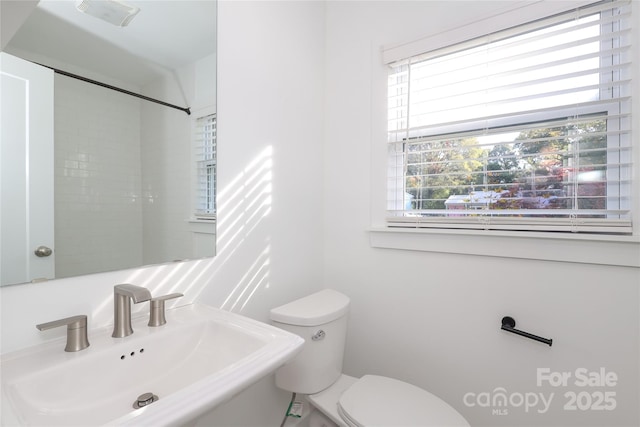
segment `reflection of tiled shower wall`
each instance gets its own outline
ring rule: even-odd
[[[56,277],[67,277],[90,272],[115,270],[141,265],[142,255],[142,224],[140,134],[140,100],[129,96],[65,77],[55,75],[55,232]]]
[[[187,228],[190,214],[190,192],[191,118],[183,112],[148,102],[142,105],[141,114],[143,125],[141,136],[141,145],[144,155],[142,159],[143,215],[144,220],[143,231],[143,264],[153,264],[192,257],[191,238]],[[161,99],[181,99],[170,91],[178,89],[175,79],[171,77],[166,79],[159,79],[144,88]]]
[[[193,115],[189,116],[183,112],[146,102],[141,105],[142,128],[141,137],[142,153],[142,172],[144,233],[143,238],[144,255],[143,264],[153,264],[171,260],[212,256],[215,252],[215,224],[188,223],[194,212],[190,191],[192,170],[191,155],[192,119],[202,114],[203,107],[215,106],[215,56],[211,55],[175,71],[175,75],[169,75],[158,78],[143,87],[143,94],[191,107]]]

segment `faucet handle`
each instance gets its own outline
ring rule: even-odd
[[[158,297],[155,297],[150,300],[150,314],[148,326],[153,327],[160,326],[166,324],[165,311],[165,301],[171,299],[178,298],[184,295],[180,293],[173,293]]]
[[[90,346],[87,336],[87,315],[78,315],[41,324],[36,325],[36,328],[42,331],[62,326],[67,326],[67,342],[64,350],[68,352],[74,352],[82,350]]]

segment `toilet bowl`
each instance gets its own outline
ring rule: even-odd
[[[305,341],[302,351],[290,362],[276,371],[276,385],[283,390],[306,395],[308,400],[319,412],[310,417],[310,427],[321,426],[359,427],[378,426],[400,427],[405,426],[469,426],[468,422],[451,406],[430,392],[400,380],[376,375],[364,375],[360,379],[342,374],[342,364],[346,337],[347,317],[350,301],[348,297],[332,289],[326,289],[271,310],[271,320],[274,325],[301,336]]]

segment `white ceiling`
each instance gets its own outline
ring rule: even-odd
[[[215,52],[216,44],[216,0],[124,0],[128,5],[140,7],[140,11],[127,27],[118,27],[78,11],[75,7],[76,0],[41,0],[36,8],[6,46],[7,52],[56,67],[68,64],[141,86],[158,73],[179,68]]]

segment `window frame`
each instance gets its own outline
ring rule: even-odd
[[[372,98],[371,106],[372,128],[370,219],[367,230],[371,247],[381,250],[388,249],[394,250],[457,254],[561,262],[569,262],[615,266],[640,267],[640,227],[635,226],[632,235],[608,235],[568,233],[468,230],[445,229],[393,228],[387,225],[387,169],[388,165],[387,122],[387,89],[388,69],[387,64],[395,60],[437,48],[445,43],[455,43],[525,23],[581,6],[595,3],[591,0],[575,1],[569,6],[563,2],[525,2],[490,11],[471,22],[462,23],[416,40],[389,45],[383,45],[381,49],[382,62],[379,51],[372,50],[372,72],[371,76]],[[637,41],[640,36],[640,4],[633,2],[631,6],[631,37]],[[632,200],[633,224],[640,224],[640,197]],[[633,87],[632,110],[640,111],[640,93],[637,85]],[[640,147],[640,135],[634,127],[631,136],[632,147]],[[640,77],[640,60],[632,63],[632,77]],[[631,154],[633,163],[640,166],[640,149],[634,149]],[[631,185],[635,188],[640,188],[640,175],[636,169]],[[636,44],[632,49],[632,57],[640,58],[640,47]]]
[[[216,198],[217,192],[217,113],[212,109],[203,109],[194,114],[192,124],[193,131],[192,144],[192,210],[192,220],[199,221],[215,221],[217,217],[217,202]],[[200,123],[201,120],[210,118],[212,116],[215,124],[215,133],[213,145],[213,150],[214,156],[210,159],[203,159],[200,153],[203,146],[199,143]],[[206,199],[206,205],[203,209],[202,201],[203,195]],[[208,172],[204,175],[200,175],[203,170]]]
[[[540,110],[525,110],[519,113],[487,119],[474,119],[451,123],[430,125],[426,130],[419,127],[404,127],[413,115],[399,115],[400,128],[391,130],[392,139],[388,142],[389,152],[387,193],[389,194],[387,205],[388,211],[396,213],[387,218],[387,226],[392,227],[499,229],[531,231],[555,231],[618,234],[629,234],[633,232],[631,220],[613,221],[605,220],[579,220],[581,209],[571,209],[567,220],[554,219],[554,224],[545,227],[543,221],[530,221],[526,218],[519,218],[508,210],[497,211],[488,209],[478,211],[456,210],[455,214],[444,209],[424,211],[407,208],[406,204],[407,184],[408,146],[448,139],[450,134],[463,135],[473,138],[499,131],[509,132],[508,126],[523,128],[532,123],[567,121],[567,116],[585,116],[606,111],[607,128],[612,127],[610,113],[618,111],[620,102],[625,102],[622,94],[610,102],[605,99],[594,105],[566,106]],[[395,85],[405,86],[401,79],[410,79],[413,66],[422,67],[423,61],[439,57],[441,49],[434,49],[432,54],[419,54],[398,62],[392,69],[398,69],[400,74],[390,73],[390,77],[398,75],[398,80],[390,80]],[[629,149],[619,143],[620,136],[607,135],[607,147],[621,147],[616,155],[620,156],[633,147],[633,142],[628,143]],[[542,210],[529,211],[534,215],[562,217],[564,211]],[[448,55],[447,50],[454,52],[465,52],[469,45],[473,47],[484,46],[474,43],[459,43],[462,47],[452,50],[446,47],[444,55]],[[611,167],[617,172],[629,167],[607,162],[607,176]],[[516,26],[515,31],[507,30],[511,35],[497,40],[506,40],[522,31]],[[630,190],[627,195],[618,193],[618,210],[625,196],[633,196]],[[400,96],[405,97],[405,105],[410,102],[413,89]],[[551,17],[560,24],[566,18]],[[401,107],[407,113],[411,113],[411,106]],[[578,220],[573,220],[574,212],[578,214]],[[594,2],[596,6],[608,2]],[[629,205],[627,209],[633,215],[633,210]],[[613,214],[615,208],[606,208]],[[531,28],[530,24],[525,24],[523,28]],[[605,73],[599,72],[601,80]],[[609,58],[605,54],[600,60]],[[605,15],[598,19],[607,19]],[[607,222],[613,224],[609,228]],[[484,36],[477,39],[484,40]]]

